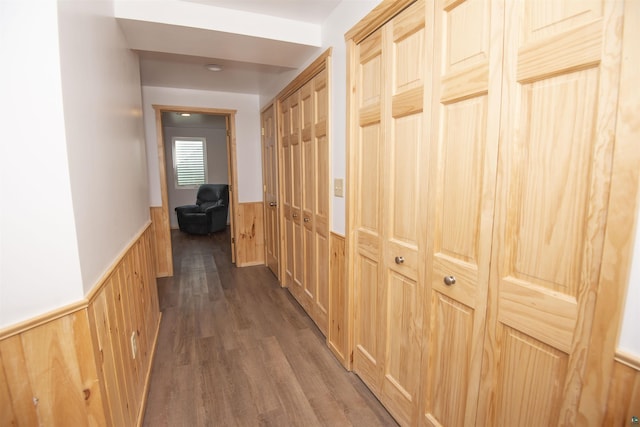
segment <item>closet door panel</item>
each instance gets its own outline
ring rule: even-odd
[[[278,215],[278,177],[277,146],[276,141],[277,137],[276,126],[275,108],[272,104],[268,109],[263,112],[261,116],[262,121],[263,143],[263,170],[264,192],[265,230],[265,241],[266,263],[268,267],[276,277],[280,278],[279,265],[279,255],[280,237]]]
[[[281,104],[281,139],[282,178],[283,188],[282,212],[284,219],[284,238],[285,242],[284,253],[284,285],[290,288],[293,284],[294,266],[294,249],[295,245],[294,234],[294,227],[292,214],[293,192],[293,172],[292,161],[291,136],[290,100],[286,99]]]
[[[302,268],[304,273],[303,286],[305,300],[303,304],[312,318],[315,318],[313,309],[316,296],[316,275],[317,262],[315,251],[315,226],[314,215],[316,194],[315,161],[315,144],[313,120],[313,102],[312,83],[308,82],[300,89],[300,103],[302,124],[301,133],[301,167],[302,183],[301,205],[302,227],[302,244],[304,257],[302,261]]]
[[[292,182],[293,192],[291,212],[293,227],[293,238],[295,242],[293,276],[295,292],[302,292],[304,279],[303,278],[304,273],[303,258],[303,234],[301,201],[302,199],[302,150],[300,142],[291,145],[292,171]]]
[[[424,245],[426,237],[423,215],[427,180],[427,158],[428,147],[424,142],[425,135],[423,97],[426,74],[425,47],[425,11],[423,2],[417,2],[390,21],[386,28],[387,76],[393,76],[388,99],[388,110],[386,134],[385,189],[383,216],[385,223],[384,258],[386,327],[383,331],[385,346],[385,361],[382,399],[401,424],[414,424],[417,420],[420,365],[423,333],[424,263],[419,261],[424,257]]]
[[[430,312],[426,365],[423,424],[430,426],[458,426],[475,424],[480,381],[494,210],[498,133],[498,120],[500,116],[500,78],[502,55],[500,45],[491,45],[491,39],[499,40],[503,17],[500,2],[488,2],[480,0],[468,0],[459,2],[436,2],[433,20],[434,44],[443,48],[434,50],[434,69],[439,71],[434,80],[432,104],[429,206],[427,223],[429,227],[427,264]]]
[[[362,128],[358,143],[358,168],[356,178],[357,194],[356,215],[358,226],[356,230],[356,255],[354,273],[355,277],[354,296],[354,370],[372,390],[378,390],[381,384],[382,368],[381,361],[383,344],[378,337],[384,326],[382,282],[382,268],[380,264],[381,252],[380,190],[381,192],[380,123],[375,123]]]
[[[381,259],[382,239],[381,200],[383,200],[382,187],[383,135],[384,129],[381,120],[383,95],[382,78],[383,73],[382,48],[382,31],[378,30],[357,46],[357,76],[358,86],[357,137],[353,143],[352,174],[354,181],[353,203],[354,209],[354,250],[353,271],[354,313],[353,334],[354,340],[353,369],[375,393],[379,392],[382,381],[382,362],[384,342],[380,332],[384,327],[384,302]]]
[[[304,286],[304,262],[305,252],[302,219],[302,205],[303,185],[302,166],[301,119],[301,115],[300,92],[298,91],[289,97],[290,101],[290,135],[291,157],[291,167],[292,171],[291,180],[292,192],[290,216],[293,230],[292,237],[294,244],[292,248],[293,253],[292,257],[293,261],[293,279],[292,286],[289,288],[300,304],[303,304]]]
[[[486,364],[488,376],[498,384],[488,403],[486,423],[491,425],[524,418],[535,424],[555,425],[562,421],[572,425],[585,373],[582,355],[588,347],[592,324],[593,302],[596,294],[606,220],[620,56],[619,28],[623,6],[617,2],[525,2],[509,3],[506,20],[505,69],[501,150],[499,160],[498,211],[493,249],[491,288],[496,290],[491,301],[493,318],[488,330],[490,363]],[[531,404],[531,396],[536,396],[535,405]]]
[[[330,169],[328,123],[328,89],[327,70],[325,69],[313,78],[313,132],[314,146],[315,194],[313,216],[316,264],[318,267],[315,273],[314,283],[316,284],[315,317],[319,328],[326,334],[328,322],[329,292],[329,256],[330,192]]]

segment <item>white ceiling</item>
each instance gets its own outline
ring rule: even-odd
[[[141,81],[143,85],[257,94],[279,75],[299,68],[317,53],[321,38],[321,24],[343,0],[115,0],[115,14],[129,44],[130,48],[138,52],[140,57]],[[216,63],[224,67],[222,72],[212,72],[205,69],[203,65]]]
[[[324,20],[337,6],[341,0],[182,0],[185,1],[224,8],[233,9],[278,17],[317,24],[321,24]]]

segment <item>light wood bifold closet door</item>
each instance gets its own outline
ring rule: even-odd
[[[262,124],[263,158],[263,184],[265,221],[265,257],[268,268],[279,278],[279,256],[280,236],[278,226],[279,222],[278,213],[278,181],[277,146],[276,142],[277,138],[275,114],[275,108],[273,104],[262,112],[261,117]]]
[[[419,0],[354,47],[357,60],[355,81],[359,82],[356,95],[357,110],[355,119],[358,129],[351,155],[355,190],[353,194],[355,210],[353,227],[355,232],[355,250],[352,282],[354,287],[354,345],[353,368],[396,418],[405,424],[416,423],[422,334],[424,286],[424,226],[427,150],[425,139],[424,89],[426,72],[425,52],[424,2]]]
[[[281,129],[284,200],[283,210],[285,234],[285,273],[284,282],[292,294],[322,331],[326,335],[328,316],[329,282],[329,153],[328,126],[328,88],[327,69],[322,69],[299,89],[281,102]]]
[[[496,208],[489,289],[488,316],[483,377],[478,425],[575,425],[576,410],[585,376],[585,357],[591,336],[594,305],[597,292],[606,223],[616,116],[621,54],[622,1],[571,1],[553,2],[528,0],[505,2],[504,51]]]
[[[348,280],[353,302],[351,307],[353,368],[402,426],[569,426],[584,424],[584,413],[577,414],[583,392],[587,396],[595,386],[609,387],[610,378],[604,378],[586,361],[600,350],[589,344],[597,341],[605,325],[594,322],[606,230],[618,224],[607,222],[610,187],[617,173],[612,166],[622,51],[623,1],[583,0],[438,0],[426,2],[385,1],[346,35],[349,51],[349,182],[347,258]]]
[[[430,146],[429,185],[427,217],[428,248],[426,261],[428,276],[427,292],[428,316],[425,323],[425,332],[429,337],[424,346],[423,376],[424,380],[423,419],[425,426],[451,426],[474,425],[478,402],[485,325],[492,238],[501,93],[502,44],[490,42],[502,39],[503,14],[500,3],[478,0],[453,2],[441,0],[436,2],[434,10],[427,13],[427,28],[433,28],[433,63],[432,118],[429,123]]]

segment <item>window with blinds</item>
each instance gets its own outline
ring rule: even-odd
[[[177,137],[173,139],[173,154],[175,183],[177,188],[193,187],[197,187],[202,184],[206,183],[207,172],[206,163],[206,140],[203,138],[191,138]]]

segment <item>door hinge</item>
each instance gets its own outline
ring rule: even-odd
[[[263,128],[261,128],[261,135],[264,136],[265,134],[265,129]]]
[[[235,239],[233,236],[231,239],[231,243],[234,244],[235,244]]]
[[[229,130],[227,130],[226,133],[227,136],[231,136],[231,134]]]

